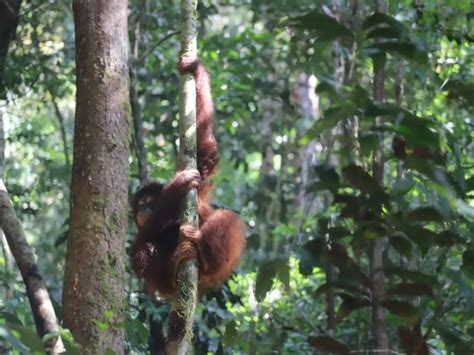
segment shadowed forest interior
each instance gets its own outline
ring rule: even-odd
[[[474,10],[471,1],[305,0],[198,0],[196,13],[190,7],[194,1],[106,0],[43,1],[0,0],[0,229],[3,243],[0,258],[0,354],[38,353],[157,354],[172,353],[169,343],[188,341],[195,354],[474,354]],[[179,312],[170,306],[190,306],[189,325],[179,323]],[[197,62],[190,34],[197,32]],[[191,26],[186,28],[186,5],[190,11]],[[187,275],[177,281],[178,269]],[[192,340],[182,334],[192,330]]]

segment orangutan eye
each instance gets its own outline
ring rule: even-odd
[[[145,197],[139,200],[138,205],[138,209],[141,210],[145,209],[146,208],[151,208],[153,201],[152,197],[148,196]]]

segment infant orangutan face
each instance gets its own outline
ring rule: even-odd
[[[135,221],[138,227],[139,228],[143,228],[145,224],[149,219],[151,217],[155,202],[153,197],[151,196],[144,196],[138,201],[137,206],[137,212],[135,217]]]

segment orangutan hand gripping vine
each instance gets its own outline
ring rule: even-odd
[[[197,147],[197,170],[186,170],[177,172],[174,178],[166,185],[152,183],[139,190],[134,196],[133,211],[138,231],[131,248],[131,265],[134,272],[144,279],[146,288],[151,291],[157,291],[166,298],[174,298],[176,291],[176,280],[178,264],[183,260],[196,257],[195,253],[196,249],[199,266],[199,288],[200,292],[221,282],[227,278],[237,264],[245,246],[244,226],[232,211],[223,209],[213,209],[209,202],[209,195],[212,185],[209,179],[216,169],[219,160],[216,140],[212,132],[213,104],[211,95],[209,74],[203,64],[195,57],[184,56],[180,58],[179,67],[180,71],[193,73],[196,81]],[[198,210],[200,224],[199,229],[180,223],[180,203],[190,188],[197,188],[199,197]],[[197,248],[192,248],[182,241],[191,241]]]

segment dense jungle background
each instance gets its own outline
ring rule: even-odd
[[[211,74],[216,111],[214,129],[219,145],[221,160],[213,194],[213,204],[235,210],[247,226],[247,249],[238,269],[224,285],[203,297],[197,309],[193,343],[197,354],[264,354],[361,353],[376,349],[411,354],[474,354],[474,11],[471,0],[366,1],[246,0],[203,0],[199,2],[198,52]],[[0,36],[1,89],[0,114],[4,128],[2,174],[18,218],[37,257],[39,272],[45,281],[60,321],[68,234],[75,103],[75,31],[71,1],[22,1],[15,33],[5,51],[6,36]],[[178,105],[179,5],[177,1],[130,0],[128,6],[130,109],[131,114],[129,196],[147,180],[165,181],[173,176],[178,148]],[[130,271],[126,255],[125,294],[115,294],[125,300],[117,323],[108,323],[109,313],[96,323],[101,330],[116,326],[124,330],[124,352],[133,354],[160,353],[167,326],[168,304],[149,299],[140,282]],[[4,238],[0,272],[0,343],[4,353],[43,353],[44,345],[38,336],[23,282]],[[136,231],[129,211],[125,252]],[[70,332],[61,332],[69,352],[78,352]],[[8,10],[8,1],[0,1],[0,19]]]

